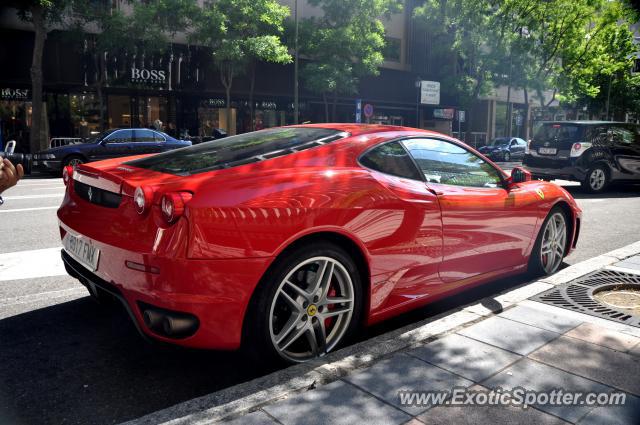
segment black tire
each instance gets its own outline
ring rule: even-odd
[[[340,262],[347,271],[353,284],[354,296],[353,310],[346,331],[332,351],[334,351],[352,338],[362,324],[363,304],[363,292],[361,275],[352,257],[344,250],[334,243],[322,241],[306,245],[300,245],[282,254],[264,275],[251,299],[243,325],[243,335],[242,348],[253,364],[292,364],[302,362],[283,357],[273,345],[270,332],[270,311],[273,300],[277,294],[280,284],[293,269],[306,260],[316,257],[329,257]]]
[[[602,164],[598,164],[590,168],[581,184],[582,188],[589,193],[603,193],[608,187],[610,183],[610,173],[608,167]]]
[[[511,156],[509,152],[505,152],[504,154],[504,158],[503,158],[505,162],[509,162],[511,158]]]
[[[85,158],[79,155],[71,155],[67,157],[66,157],[63,162],[63,166],[68,166],[70,165],[75,167],[76,166],[82,164],[86,162]]]
[[[552,208],[545,219],[540,229],[530,256],[528,266],[528,274],[532,277],[537,277],[550,275],[558,271],[562,261],[560,261],[556,269],[551,272],[546,271],[542,262],[542,257],[541,253],[543,236],[549,221],[553,215],[560,213],[564,218],[566,231],[567,233],[565,247],[564,245],[563,259],[566,255],[569,242],[569,237],[570,221],[565,211],[557,206]]]

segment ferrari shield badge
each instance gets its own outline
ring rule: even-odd
[[[537,190],[536,188],[536,192],[538,196],[542,199],[546,198],[545,197],[544,192],[542,191],[543,190],[538,188]]]

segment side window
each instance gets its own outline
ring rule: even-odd
[[[119,130],[108,136],[107,141],[109,143],[129,143],[133,142],[133,130]]]
[[[166,139],[162,134],[157,132],[153,132],[154,136],[154,141],[157,142],[165,142],[166,140]]]
[[[366,167],[383,173],[395,176],[418,180],[421,180],[420,175],[409,155],[399,142],[390,142],[378,146],[369,151],[364,155],[360,159],[361,164]]]
[[[145,130],[135,130],[136,142],[141,143],[145,142],[149,143],[153,143],[155,140],[155,134],[152,130],[148,130],[144,129]]]
[[[613,134],[613,141],[615,144],[628,146],[634,142],[635,136],[632,131],[625,127],[621,126],[618,126],[610,128]]]
[[[403,142],[405,146],[417,163],[428,182],[460,186],[492,188],[500,187],[501,181],[498,171],[479,157],[454,143],[431,139],[410,139]]]

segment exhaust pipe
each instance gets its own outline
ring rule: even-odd
[[[197,317],[188,313],[176,312],[156,307],[138,301],[142,314],[142,319],[147,328],[162,336],[170,338],[185,338],[194,334],[198,329],[199,325],[199,321]]]
[[[151,329],[156,330],[161,328],[162,322],[164,317],[164,314],[156,310],[148,309],[143,312],[143,319],[146,326]]]
[[[163,332],[164,330],[165,335],[172,337],[177,337],[186,336],[192,334],[197,328],[197,319],[194,318],[196,317],[167,315],[164,318],[162,322]]]

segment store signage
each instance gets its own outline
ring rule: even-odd
[[[143,68],[136,68],[134,65],[131,69],[131,82],[137,83],[154,84],[164,84],[166,80],[166,74],[164,70],[151,69]]]
[[[420,103],[423,104],[440,105],[440,82],[432,81],[424,81],[424,80],[420,82]]]
[[[203,101],[202,100],[202,105],[211,107],[222,108],[226,107],[226,102],[224,99],[216,98],[211,98]]]
[[[434,118],[445,119],[452,120],[454,116],[455,110],[451,108],[448,108],[444,109],[435,109],[433,110],[433,114]]]
[[[10,100],[25,100],[29,99],[29,91],[30,90],[26,89],[0,88],[0,98]]]

